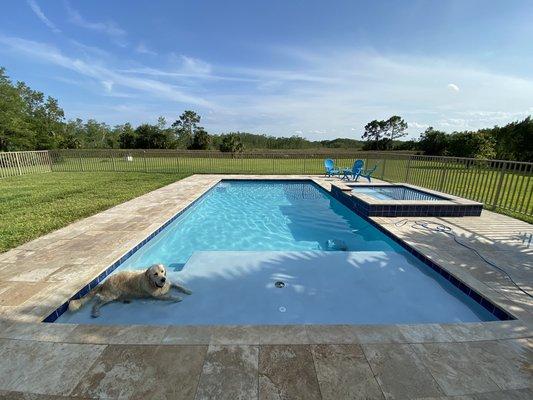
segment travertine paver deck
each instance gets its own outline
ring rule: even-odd
[[[44,324],[39,321],[127,251],[224,177],[272,179],[309,178],[304,176],[261,176],[195,175],[80,221],[0,255],[0,399],[54,398],[191,399],[412,399],[533,399],[532,380],[533,342],[532,335],[532,300],[512,286],[508,280],[444,234],[432,233],[413,227],[414,217],[405,222],[398,218],[373,218],[383,227],[434,259],[439,264],[518,317],[515,321],[481,323],[372,326],[105,326]],[[422,218],[452,226],[461,241],[467,242],[510,272],[518,283],[532,292],[533,250],[524,246],[518,238],[519,233],[532,230],[531,225],[505,216],[484,211],[481,217],[445,218]],[[310,177],[327,190],[336,179]]]

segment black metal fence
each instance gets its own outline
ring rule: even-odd
[[[511,213],[529,220],[533,220],[533,163],[451,157],[436,157],[407,153],[385,152],[351,152],[346,150],[249,152],[234,154],[214,151],[146,150],[56,150],[45,152],[0,153],[0,177],[26,173],[51,171],[77,172],[90,171],[156,172],[185,174],[204,173],[245,174],[290,174],[315,175],[324,173],[324,159],[332,158],[338,168],[350,168],[356,159],[362,159],[368,169],[378,165],[373,177],[391,182],[403,182],[483,202],[487,208]]]

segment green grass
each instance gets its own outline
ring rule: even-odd
[[[520,166],[502,175],[500,170],[482,162],[467,167],[460,163],[422,160],[412,159],[407,173],[408,160],[404,158],[388,159],[368,158],[364,161],[369,168],[378,163],[374,177],[392,182],[405,182],[482,202],[491,210],[503,213],[533,223],[533,175],[526,166]],[[324,170],[322,157],[312,158],[269,158],[233,158],[212,157],[208,158],[190,157],[143,157],[135,155],[131,163],[121,158],[90,157],[86,158],[63,158],[60,163],[54,165],[54,171],[121,171],[198,173],[239,173],[262,174],[321,174]],[[345,156],[334,161],[341,167],[350,167],[355,159]],[[501,181],[501,190],[497,191]]]
[[[77,220],[88,216],[194,173],[304,174],[323,174],[323,158],[222,158],[150,157],[144,158],[135,156],[131,163],[121,158],[65,158],[53,166],[54,173],[35,174],[0,179],[0,252],[13,247]],[[487,208],[533,223],[533,174],[525,168],[507,172],[502,175],[501,171],[482,164],[468,167],[458,163],[443,164],[436,161],[412,160],[407,174],[407,159],[364,159],[368,167],[379,164],[373,177],[393,182],[406,182],[483,202]],[[335,160],[340,167],[349,167],[353,162],[353,157]],[[75,172],[80,170],[92,172]]]
[[[90,172],[82,173],[57,172],[26,175],[0,179],[0,252],[2,252],[83,218],[171,183],[184,177],[184,174],[152,173],[148,174],[131,172],[103,173]]]

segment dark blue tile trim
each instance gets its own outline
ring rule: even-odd
[[[223,179],[219,182],[274,182],[279,181],[301,183],[311,183],[322,192],[331,196],[359,215],[375,227],[398,243],[413,255],[418,258],[431,268],[443,276],[465,293],[492,313],[500,320],[514,320],[516,318],[499,307],[495,305],[461,282],[432,261],[400,239],[393,235],[369,218],[367,214],[360,211],[368,208],[365,202],[360,202],[359,207],[349,199],[356,199],[348,195],[338,188],[332,185],[332,191],[328,191],[310,179],[255,179],[251,180],[247,179]],[[168,220],[160,227],[139,243],[116,261],[105,270],[70,298],[75,299],[82,297],[95,287],[143,246],[156,236],[164,229],[194,205],[200,201],[209,193],[216,188],[218,182],[195,200]],[[44,322],[51,323],[56,321],[68,308],[68,300],[55,310],[42,321]]]

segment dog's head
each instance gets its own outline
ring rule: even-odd
[[[166,282],[166,267],[162,264],[155,264],[147,269],[145,273],[150,283],[154,286],[158,288],[163,288]]]

